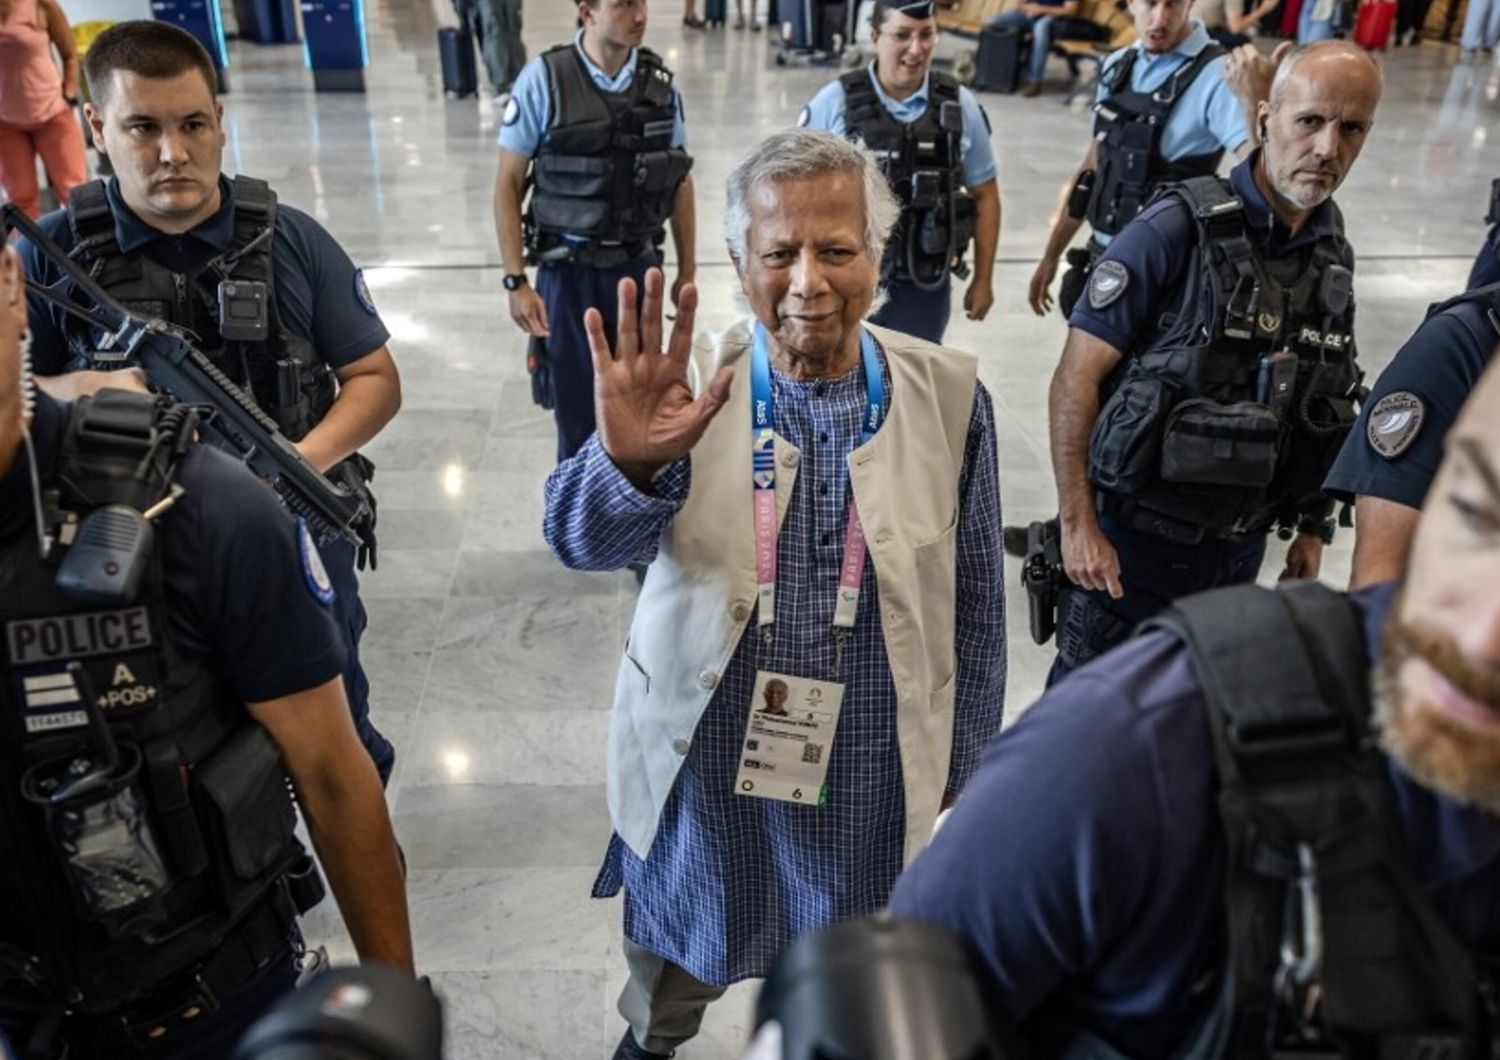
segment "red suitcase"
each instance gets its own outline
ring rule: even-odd
[[[1396,3],[1392,0],[1368,0],[1358,8],[1354,34],[1355,41],[1361,46],[1370,51],[1384,51],[1387,47],[1396,16]]]

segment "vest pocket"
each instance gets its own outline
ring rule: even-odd
[[[222,856],[215,858],[226,899],[231,901],[247,880],[251,881],[279,865],[289,855],[295,820],[281,757],[273,741],[260,725],[248,725],[231,738],[195,773],[205,800],[208,831]]]
[[[1095,486],[1113,492],[1126,494],[1138,492],[1150,484],[1156,471],[1161,438],[1160,427],[1167,408],[1169,393],[1168,385],[1157,377],[1137,372],[1125,378],[1101,408],[1090,438],[1089,457],[1089,479]]]
[[[1170,482],[1262,489],[1270,485],[1275,475],[1282,427],[1278,415],[1268,406],[1252,402],[1224,404],[1204,398],[1192,398],[1177,405],[1167,417],[1162,444],[1160,472],[1163,480]]]
[[[954,521],[936,537],[914,547],[916,619],[920,622],[920,639],[926,654],[930,685],[939,689],[952,685],[956,669],[955,639],[956,633],[956,539],[958,523],[956,512]],[[934,697],[933,708],[939,706]]]

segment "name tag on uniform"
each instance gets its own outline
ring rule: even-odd
[[[735,785],[739,795],[821,806],[827,801],[826,774],[844,692],[843,684],[762,671],[756,674],[754,693]]]

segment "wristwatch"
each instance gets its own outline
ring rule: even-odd
[[[515,274],[507,274],[503,276],[503,285],[505,290],[513,292],[524,286],[529,282],[526,274],[523,272]]]

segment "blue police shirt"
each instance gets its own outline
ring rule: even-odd
[[[1242,103],[1223,78],[1227,55],[1210,61],[1182,94],[1171,112],[1163,129],[1160,147],[1163,158],[1168,161],[1212,153],[1221,149],[1235,152],[1250,139]],[[1175,72],[1213,42],[1203,24],[1194,19],[1191,32],[1177,48],[1160,55],[1147,54],[1141,41],[1119,50],[1106,59],[1097,92],[1097,101],[1102,102],[1112,95],[1106,84],[1109,72],[1130,49],[1138,53],[1131,74],[1131,88],[1139,93],[1156,90]],[[1095,232],[1093,238],[1101,245],[1109,245],[1112,236]]]
[[[515,82],[504,112],[498,140],[498,148],[529,158],[534,157],[550,123],[552,113],[549,81],[543,59],[539,56],[527,63]],[[603,92],[620,93],[630,86],[637,65],[638,51],[633,48],[625,64],[612,78],[595,64],[582,46],[583,31],[579,30],[575,37],[574,46],[592,80]],[[675,113],[671,146],[686,148],[686,132],[681,98],[674,83],[672,93]]]
[[[311,341],[318,356],[335,369],[343,367],[383,347],[390,337],[371,301],[362,275],[332,235],[305,212],[278,203],[272,246],[276,306],[286,330]],[[157,263],[176,272],[193,274],[233,244],[234,186],[230,179],[220,176],[221,206],[216,213],[186,233],[171,236],[142,221],[121,199],[116,178],[105,187],[115,222],[115,237],[124,253],[140,251]],[[29,318],[34,337],[33,358],[37,374],[48,376],[74,369],[61,326],[67,314],[34,294],[28,297]],[[23,239],[18,245],[29,278],[49,285],[60,279],[62,274]],[[74,241],[66,209],[43,216],[38,225],[66,251]]]
[[[931,844],[897,882],[890,905],[893,914],[938,924],[966,939],[993,977],[998,1014],[1013,1028],[1044,1007],[1072,1013],[1072,1024],[1100,1035],[1132,1056],[1170,1056],[1212,1002],[1224,923],[1226,844],[1216,805],[1216,774],[1204,701],[1187,650],[1169,634],[1153,633],[1127,643],[1058,684],[991,745],[978,773]],[[1493,952],[1500,941],[1500,819],[1441,797],[1389,763],[1390,790],[1417,878],[1460,941],[1480,952]],[[1367,655],[1372,661],[1396,586],[1389,584],[1356,595]]]
[[[1443,459],[1445,437],[1494,352],[1497,336],[1481,305],[1467,302],[1428,317],[1380,375],[1325,482],[1325,491],[1345,501],[1360,495],[1377,497],[1419,509]]]
[[[201,658],[225,680],[232,694],[244,702],[263,702],[321,686],[341,673],[346,656],[331,608],[319,599],[300,548],[298,523],[285,512],[275,494],[233,457],[206,445],[192,445],[177,464],[175,481],[185,489],[179,501],[156,522],[165,588],[166,615],[158,618],[183,653]],[[56,465],[71,407],[39,392],[32,432],[43,489],[56,480]],[[33,533],[30,475],[22,459],[0,479],[0,543]]]
[[[1500,223],[1491,228],[1486,237],[1485,242],[1475,260],[1467,285],[1470,290],[1500,282]]]
[[[1174,196],[1154,203],[1121,230],[1099,261],[1115,261],[1124,267],[1124,282],[1105,290],[1095,288],[1118,277],[1095,266],[1085,293],[1078,299],[1068,325],[1085,331],[1128,355],[1156,336],[1162,315],[1176,308],[1184,287],[1184,274],[1197,240],[1196,227],[1183,200]],[[1331,199],[1317,206],[1296,235],[1274,213],[1253,178],[1259,151],[1234,167],[1229,177],[1233,192],[1243,201],[1248,233],[1252,244],[1266,260],[1275,260],[1296,253],[1339,230],[1339,215]],[[1352,270],[1355,258],[1346,243],[1344,264]]]
[[[959,100],[963,118],[960,147],[964,186],[972,188],[996,179],[997,169],[990,138],[990,128],[980,105],[968,88],[959,86]],[[835,80],[824,86],[802,112],[798,124],[810,128],[826,130],[842,136],[848,134],[845,123],[846,95],[842,82]],[[929,103],[930,75],[915,93],[903,100],[896,100],[884,90],[876,74],[876,63],[872,61],[868,69],[869,78],[882,105],[898,121],[908,124],[917,120],[926,112]]]

